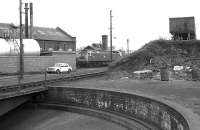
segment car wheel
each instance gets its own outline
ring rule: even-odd
[[[60,74],[60,70],[58,68],[56,71],[57,74]]]
[[[71,69],[69,69],[68,72],[69,74],[71,71]]]

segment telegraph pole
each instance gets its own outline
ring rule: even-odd
[[[19,72],[20,76],[19,77],[19,81],[20,83],[21,79],[23,79],[24,66],[23,61],[23,46],[22,31],[22,0],[19,0],[19,7],[20,21],[20,57]]]
[[[112,16],[113,18],[112,14],[112,10],[110,10],[110,51],[111,63],[112,61]]]

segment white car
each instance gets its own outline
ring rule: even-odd
[[[46,70],[47,73],[57,73],[70,72],[72,71],[72,67],[66,63],[57,63],[52,67],[48,67]]]

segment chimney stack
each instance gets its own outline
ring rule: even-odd
[[[28,9],[28,3],[25,3],[25,9],[24,7],[25,11],[25,38],[28,38],[28,11],[29,7]]]
[[[30,3],[30,36],[28,37],[32,38],[33,28],[33,3]]]
[[[108,35],[102,35],[102,49],[104,50],[108,50]]]
[[[129,48],[129,39],[127,39],[127,53],[128,55],[130,51]]]

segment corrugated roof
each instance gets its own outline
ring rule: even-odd
[[[74,41],[74,38],[70,35],[64,31],[60,28],[59,27],[55,28],[39,27],[33,27],[33,39],[44,40],[62,41]],[[1,28],[3,29],[7,29],[12,30],[10,29],[15,29],[17,33],[16,36],[17,37],[19,37],[19,28],[17,28],[12,24],[4,23],[0,23],[0,30]],[[1,29],[0,31],[1,33]],[[23,33],[24,35],[24,32]]]

